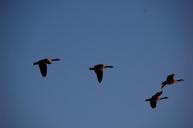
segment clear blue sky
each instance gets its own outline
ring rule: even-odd
[[[71,0],[6,0],[0,0],[0,56],[1,60],[0,69],[0,127],[3,128],[145,128],[188,128],[193,127],[193,83],[192,79],[193,73],[193,3],[188,0],[130,0]],[[184,82],[178,83],[174,86],[169,86],[163,89],[163,96],[169,96],[168,100],[160,101],[156,109],[151,109],[149,105],[144,100],[152,96],[155,92],[160,91],[160,84],[169,73],[175,73],[177,78],[184,78]],[[59,57],[63,60],[48,66],[48,73],[46,78],[41,77],[37,66],[33,66],[33,62],[46,57]],[[107,69],[104,74],[104,78],[101,84],[98,83],[94,73],[88,70],[92,65],[100,63],[113,65],[115,69]]]

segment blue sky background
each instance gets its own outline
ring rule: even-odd
[[[99,0],[95,1],[91,0],[16,0],[0,0],[0,56],[1,60],[0,69],[0,127],[3,128],[140,128],[144,127],[151,128],[155,127],[160,128],[182,128],[193,127],[193,83],[192,79],[193,73],[193,2],[189,0],[130,0]],[[169,86],[163,89],[163,96],[169,96],[168,100],[160,101],[156,109],[151,109],[149,105],[144,100],[152,96],[155,92],[160,91],[160,83],[164,80],[167,75],[175,72],[177,78],[184,78],[184,82],[178,83],[174,86]],[[63,60],[52,65],[48,65],[48,73],[46,78],[42,77],[37,66],[31,65],[36,61],[47,57],[59,57]],[[94,73],[88,70],[90,67],[99,63],[112,65],[116,68],[105,70],[103,82],[99,84]]]

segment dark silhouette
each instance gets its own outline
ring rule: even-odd
[[[33,65],[37,65],[38,63],[40,71],[43,77],[45,77],[47,74],[47,64],[52,64],[54,60],[55,61],[59,61],[61,60],[57,58],[55,59],[50,59],[47,58],[40,60],[34,63],[33,64]]]
[[[106,66],[102,64],[98,64],[93,67],[89,68],[90,70],[94,70],[97,76],[97,78],[100,84],[102,82],[103,74],[103,70],[106,68],[113,68],[113,66]]]
[[[168,99],[168,97],[164,97],[160,98],[160,97],[162,93],[162,91],[158,92],[151,97],[150,99],[146,99],[145,101],[150,101],[150,105],[152,108],[156,108],[156,105],[158,101],[164,99]]]
[[[162,82],[161,84],[161,88],[165,87],[166,85],[170,85],[180,81],[185,81],[183,79],[175,80],[174,77],[175,74],[170,74],[172,75],[168,75],[166,81]]]

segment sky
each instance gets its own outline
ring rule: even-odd
[[[141,128],[145,127],[152,128],[172,128],[193,127],[193,83],[192,79],[193,73],[193,2],[189,0],[91,0],[0,0],[0,56],[1,60],[0,67],[0,127],[3,128]],[[144,101],[160,90],[160,85],[166,78],[166,76],[175,72],[175,78],[179,79],[183,78],[185,81],[174,84],[176,85],[166,86],[163,90],[163,96],[168,96],[169,99],[158,102],[156,109],[152,109],[148,103]],[[48,72],[46,78],[42,77],[37,66],[32,65],[34,62],[48,57],[51,58],[61,58],[61,61],[48,65]],[[105,69],[102,83],[98,83],[96,75],[88,68],[100,63],[114,66],[114,69]]]

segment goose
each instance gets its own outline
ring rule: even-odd
[[[167,76],[166,81],[162,82],[161,85],[161,89],[167,85],[170,85],[180,81],[185,81],[182,79],[177,79],[179,80],[174,79],[175,74],[171,74]]]
[[[160,97],[162,93],[162,91],[158,92],[155,94],[150,98],[145,100],[146,101],[150,101],[150,105],[152,108],[156,108],[156,105],[158,101],[164,99],[168,99],[168,97],[161,97],[160,99]]]
[[[39,68],[42,75],[44,78],[47,74],[47,64],[52,64],[54,60],[55,61],[60,61],[60,59],[56,58],[55,59],[45,58],[46,59],[42,59],[38,61],[33,63],[33,65],[39,65]]]
[[[103,78],[103,70],[106,68],[113,68],[113,66],[110,66],[102,64],[98,64],[93,67],[89,68],[90,70],[94,70],[95,74],[96,72],[97,78],[99,83],[101,83]]]

